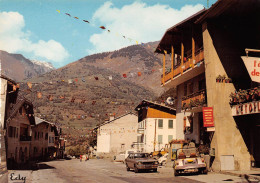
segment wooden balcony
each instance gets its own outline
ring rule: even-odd
[[[193,69],[198,66],[197,65],[197,64],[204,61],[204,53],[203,48],[200,48],[195,54],[195,59],[196,60],[192,61],[192,57],[190,56],[187,57],[186,60],[184,58],[184,62],[182,66],[180,62],[180,61],[177,60],[177,65],[174,66],[174,70],[169,72],[165,72],[165,76],[161,75],[161,83],[162,85],[167,82],[171,80],[175,80],[173,79],[176,78],[176,77],[184,74],[184,72],[188,72],[189,69]]]
[[[207,104],[206,97],[206,90],[204,89],[205,90],[201,90],[197,92],[191,94],[182,98],[182,110],[193,109],[191,108],[197,107],[201,107],[206,105]]]

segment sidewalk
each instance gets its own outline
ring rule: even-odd
[[[249,180],[258,180],[260,183],[260,169],[258,169],[260,168],[246,171],[225,171],[215,172],[218,173],[230,175],[241,177],[242,177]]]

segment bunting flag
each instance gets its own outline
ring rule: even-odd
[[[94,105],[96,102],[97,101],[92,101],[92,105]]]
[[[200,67],[200,63],[197,63],[197,66]]]
[[[15,85],[13,85],[13,91],[16,91],[17,90],[17,86]]]
[[[37,98],[42,98],[42,93],[41,92],[37,92]]]
[[[73,83],[72,79],[68,79],[68,84],[72,84]]]
[[[65,13],[66,15],[71,16],[69,13]]]
[[[78,82],[78,80],[79,79],[75,78],[75,82]]]
[[[187,60],[186,56],[185,58],[184,56],[184,62],[188,61]]]
[[[138,72],[138,76],[141,76],[141,72]]]
[[[47,98],[51,101],[53,100],[52,94],[51,96],[50,94]]]
[[[168,51],[164,50],[164,53],[167,54],[167,52]]]
[[[112,76],[109,76],[109,80],[112,80]]]
[[[78,17],[74,17],[76,19],[80,19]]]
[[[128,76],[125,74],[123,74],[123,77],[126,78]]]
[[[107,29],[103,26],[100,26],[101,29]]]
[[[107,31],[110,32],[110,30]]]
[[[28,87],[31,89],[32,87],[32,83],[31,82],[27,82]]]
[[[93,77],[96,79],[94,80],[99,80],[99,78],[97,77]]]
[[[74,103],[75,99],[76,98],[72,98],[71,101],[71,103]]]
[[[60,13],[60,10],[55,10],[59,13]]]
[[[138,44],[138,41],[136,41],[136,44]]]
[[[82,100],[81,103],[85,103],[86,100]]]
[[[83,20],[84,22],[89,23],[89,21],[85,20]]]
[[[82,80],[82,82],[85,82],[86,81],[83,77]]]

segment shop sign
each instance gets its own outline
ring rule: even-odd
[[[256,57],[251,57],[243,56],[241,57],[244,62],[245,65],[250,76],[252,81],[257,82],[259,82],[260,84],[260,58]]]
[[[215,127],[208,127],[207,130],[207,132],[214,132],[215,131]]]
[[[236,105],[232,107],[232,115],[234,116],[245,115],[249,114],[260,113],[260,101],[255,101],[257,102],[252,102],[241,104]]]
[[[203,114],[203,126],[206,127],[214,127],[213,112],[213,107],[204,107],[202,108]]]

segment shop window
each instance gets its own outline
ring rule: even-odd
[[[13,137],[13,127],[11,126],[9,126],[9,130],[7,131],[9,131],[8,135],[9,137]]]
[[[168,135],[168,142],[169,142],[173,139],[173,135]]]
[[[49,143],[51,143],[51,137],[49,137]]]
[[[158,135],[158,143],[161,144],[163,143],[163,135]]]
[[[159,119],[158,122],[158,128],[162,129],[163,127],[163,119]]]
[[[169,129],[173,129],[173,120],[168,120],[168,127]]]

